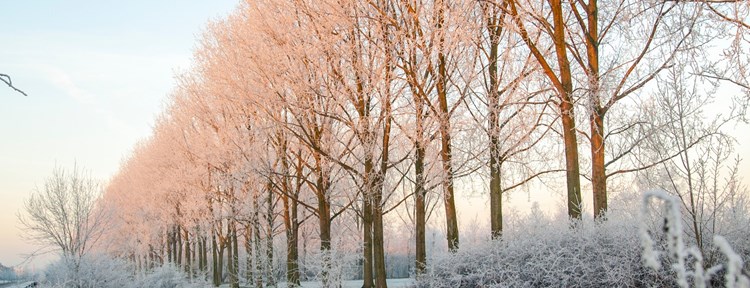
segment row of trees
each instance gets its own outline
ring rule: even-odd
[[[532,181],[565,172],[568,217],[580,220],[583,210],[581,177],[591,182],[594,218],[602,218],[608,207],[607,187],[621,175],[662,167],[677,157],[690,157],[693,146],[719,133],[722,125],[745,111],[734,111],[719,118],[717,124],[702,130],[685,127],[686,117],[700,114],[698,109],[662,115],[661,109],[697,103],[679,90],[689,80],[729,81],[745,89],[747,3],[720,1],[644,1],[380,0],[313,1],[297,0],[245,1],[226,19],[210,24],[196,51],[193,68],[180,75],[169,106],[156,123],[153,136],[139,144],[109,184],[102,203],[116,214],[111,249],[145,268],[173,261],[190,274],[210,273],[215,286],[227,280],[236,288],[242,280],[262,286],[276,283],[275,241],[284,241],[286,279],[292,286],[314,271],[299,266],[310,245],[318,244],[321,268],[317,275],[327,287],[336,283],[336,250],[359,251],[364,287],[386,287],[386,233],[388,218],[403,214],[415,231],[415,271],[419,275],[427,263],[426,233],[431,212],[442,210],[448,251],[459,250],[458,212],[455,201],[459,181],[480,183],[490,198],[491,238],[503,237],[503,194]],[[726,48],[723,56],[710,55],[706,47]],[[671,136],[696,132],[673,145]],[[590,157],[579,156],[579,144],[590,149]],[[357,241],[342,243],[344,235]]]

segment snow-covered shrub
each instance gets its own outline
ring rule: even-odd
[[[130,266],[126,262],[119,259],[115,259],[102,255],[94,255],[84,257],[78,261],[66,258],[61,259],[49,265],[42,274],[42,284],[46,287],[78,287],[82,288],[95,287],[123,287],[132,282]]]
[[[537,210],[522,218],[505,229],[502,239],[490,241],[473,247],[463,247],[455,254],[445,254],[436,256],[430,262],[426,274],[417,279],[418,287],[618,287],[639,286],[644,272],[640,263],[637,232],[638,228],[636,221],[627,215],[608,214],[609,221],[594,222],[591,218],[572,225],[563,215],[550,219]]]
[[[689,233],[683,230],[684,219],[679,202],[665,192],[648,192],[642,201],[632,200],[612,206],[602,222],[588,218],[571,224],[566,215],[547,217],[537,209],[523,217],[510,216],[507,224],[501,239],[490,241],[471,247],[464,245],[456,254],[446,253],[437,255],[429,260],[426,274],[417,278],[417,287],[748,287],[747,269],[741,259],[748,256],[748,232],[745,211],[735,210],[730,216],[717,218],[734,225],[724,225],[725,231],[733,231],[731,238],[712,236],[712,247],[703,250],[710,252],[716,264],[707,264],[706,257],[690,240]],[[642,207],[639,215],[637,206]],[[654,202],[652,198],[663,200]]]
[[[62,288],[72,287],[81,288],[92,288],[96,287],[109,288],[138,288],[142,287],[163,288],[192,287],[209,287],[211,283],[205,282],[200,276],[192,280],[189,277],[170,263],[141,273],[135,273],[133,265],[124,260],[103,255],[86,256],[79,261],[73,261],[69,259],[61,259],[49,265],[42,274],[41,284],[45,287]]]
[[[192,280],[188,278],[188,276],[175,266],[169,263],[167,263],[148,272],[143,276],[135,280],[132,284],[127,287],[134,287],[132,288],[141,287],[163,288],[194,287],[209,287],[212,286],[201,277],[197,277]]]
[[[695,246],[688,247],[683,239],[683,234],[681,208],[679,201],[675,197],[668,194],[664,191],[647,191],[644,196],[641,215],[646,218],[652,208],[651,201],[655,199],[661,200],[663,211],[661,218],[663,225],[661,231],[650,229],[645,225],[641,225],[640,231],[644,265],[663,275],[670,275],[674,286],[685,287],[707,287],[711,286],[736,287],[750,287],[750,281],[747,276],[743,274],[743,257],[736,253],[727,240],[722,236],[714,235],[713,244],[721,254],[721,263],[705,268],[704,257],[699,248]]]
[[[357,255],[353,253],[336,249],[334,248],[325,253],[323,252],[316,253],[307,258],[306,262],[302,263],[307,271],[314,273],[315,280],[321,281],[324,287],[340,287],[344,280],[348,280],[350,275],[355,275],[357,267],[356,263],[357,259]]]

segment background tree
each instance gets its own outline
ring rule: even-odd
[[[64,261],[72,266],[73,270],[77,273],[83,257],[95,246],[107,227],[108,216],[100,206],[98,201],[101,194],[100,184],[88,175],[74,167],[71,171],[60,168],[55,168],[51,176],[45,182],[43,188],[34,190],[30,197],[24,203],[23,213],[17,216],[22,226],[24,237],[41,246],[42,253],[55,251],[59,252]],[[74,281],[83,280],[78,278]]]
[[[713,265],[717,251],[710,249],[714,234],[729,235],[734,232],[732,220],[737,218],[735,214],[738,208],[747,203],[747,192],[739,184],[742,178],[738,174],[739,159],[730,159],[733,155],[734,139],[723,131],[725,126],[740,117],[739,109],[732,109],[724,113],[711,116],[707,115],[706,108],[714,103],[716,97],[713,91],[702,91],[697,87],[694,75],[690,75],[690,69],[683,63],[678,63],[662,78],[649,108],[653,109],[648,117],[655,123],[664,123],[660,126],[662,132],[648,139],[641,150],[642,156],[651,155],[659,164],[637,175],[642,185],[651,188],[658,188],[677,196],[681,203],[685,220],[687,233],[703,255],[708,265]],[[739,107],[735,104],[731,107]]]

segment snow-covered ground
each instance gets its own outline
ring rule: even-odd
[[[387,282],[389,288],[405,288],[414,286],[414,279],[406,278],[400,279],[388,279]],[[347,281],[344,281],[342,288],[360,288],[363,284],[363,280],[351,280]],[[322,287],[321,282],[308,281],[304,281],[301,283],[303,288],[317,288]],[[283,288],[287,287],[286,283],[282,282],[275,287]],[[229,287],[228,283],[221,286],[222,287]]]
[[[33,283],[36,283],[32,281],[29,281],[25,282],[20,282],[12,284],[4,283],[6,284],[0,283],[0,287],[5,288],[22,288],[31,287],[35,287],[37,286],[32,286]],[[8,285],[10,286],[5,286]]]
[[[409,278],[405,278],[401,279],[387,279],[388,287],[395,288],[399,288],[410,287],[414,286],[414,280]],[[363,280],[352,280],[348,281],[344,281],[343,288],[360,288],[363,284]],[[302,287],[307,287],[312,288],[317,287],[322,287],[319,282],[302,282]],[[278,287],[286,287],[286,285],[281,285]]]

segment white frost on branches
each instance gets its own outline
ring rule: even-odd
[[[720,264],[705,270],[703,266],[703,257],[699,249],[694,246],[686,248],[683,238],[682,221],[679,200],[675,197],[662,190],[655,190],[644,193],[641,211],[640,231],[642,250],[642,258],[645,266],[658,272],[662,267],[662,255],[668,255],[668,261],[672,263],[671,268],[676,274],[676,282],[681,287],[693,287],[707,287],[712,277],[723,271],[725,279],[725,287],[738,287],[743,288],[750,287],[750,281],[747,276],[742,274],[743,262],[742,257],[734,251],[728,241],[723,237],[718,235],[714,236],[714,244],[727,258],[727,264]],[[663,206],[663,229],[667,251],[662,252],[657,249],[657,240],[644,224],[650,211],[652,199],[662,200]],[[689,261],[693,261],[693,267],[691,272],[686,265]]]

